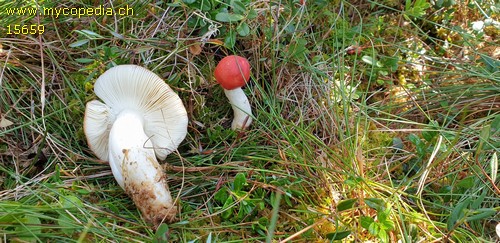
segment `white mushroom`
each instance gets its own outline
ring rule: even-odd
[[[94,89],[95,93],[104,103],[94,100],[87,103],[84,121],[84,129],[89,147],[101,160],[108,161],[114,176],[118,183],[132,199],[141,212],[146,221],[152,224],[156,227],[164,221],[173,221],[177,213],[177,209],[171,195],[166,181],[167,177],[156,158],[162,160],[178,147],[187,134],[187,113],[178,95],[159,77],[151,71],[136,65],[122,65],[111,68],[97,79]]]

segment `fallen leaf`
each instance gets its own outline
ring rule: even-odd
[[[6,119],[7,118],[2,117],[0,120],[0,128],[4,128],[13,125],[11,124],[15,124],[11,121]]]
[[[198,55],[202,52],[202,48],[200,44],[200,43],[195,43],[189,46],[189,51],[192,52],[190,53],[194,55]]]

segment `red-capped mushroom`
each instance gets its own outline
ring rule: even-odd
[[[244,129],[250,126],[252,120],[251,116],[252,116],[250,104],[245,94],[241,88],[243,86],[249,81],[250,75],[250,64],[246,58],[234,55],[229,55],[231,56],[224,57],[218,64],[215,69],[214,74],[217,81],[224,89],[224,92],[229,101],[232,106],[234,114],[234,118],[231,126],[233,130]]]

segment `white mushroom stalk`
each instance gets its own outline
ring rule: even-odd
[[[177,213],[177,209],[172,199],[166,180],[167,178],[156,158],[151,140],[145,133],[143,129],[143,118],[136,112],[129,110],[124,110],[118,116],[111,129],[109,137],[109,162],[113,173],[118,183],[132,199],[148,222],[158,225],[163,221],[170,221],[174,220]]]
[[[232,130],[244,129],[248,128],[252,122],[252,113],[250,104],[248,99],[244,92],[240,87],[235,89],[231,90],[224,89],[224,92],[229,101],[231,105],[233,110],[234,116],[231,126]]]
[[[87,103],[84,127],[89,146],[100,159],[109,161],[112,172],[117,182],[132,199],[142,214],[145,220],[157,227],[164,221],[169,222],[173,221],[178,211],[167,184],[167,177],[157,159],[165,159],[168,154],[175,150],[185,137],[187,133],[187,113],[180,99],[161,78],[148,70],[134,65],[121,65],[108,70],[97,79],[94,90],[97,96],[102,99],[105,103],[95,100]]]

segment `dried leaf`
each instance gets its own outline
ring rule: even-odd
[[[190,44],[189,49],[190,53],[194,55],[198,55],[202,52],[202,48],[200,44],[201,43],[195,43],[191,45]]]
[[[10,126],[14,124],[12,121],[5,119],[7,118],[2,117],[0,120],[0,128],[4,128]]]

